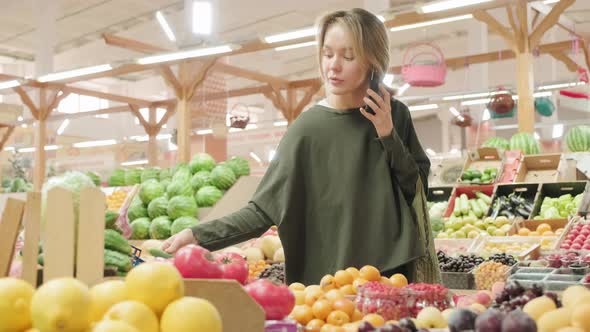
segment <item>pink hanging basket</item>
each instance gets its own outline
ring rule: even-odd
[[[445,83],[446,74],[447,70],[444,56],[439,47],[431,43],[419,43],[408,48],[404,55],[402,69],[402,76],[405,82],[414,87],[432,87],[439,86]]]

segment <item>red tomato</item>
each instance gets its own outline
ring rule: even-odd
[[[267,320],[280,320],[286,317],[292,310],[295,304],[295,299],[294,295],[286,285],[278,285],[267,279],[259,279],[249,284],[244,287],[248,293],[258,304],[262,306],[265,311]]]
[[[197,245],[189,244],[178,250],[174,257],[174,264],[184,278],[203,278],[214,279],[221,278],[222,274],[222,270],[218,263],[215,260],[212,254],[206,249]]]
[[[249,272],[248,265],[245,259],[240,255],[236,253],[229,252],[227,253],[223,253],[217,256],[217,261],[221,266],[223,273],[222,278],[227,279],[233,279],[244,285],[249,276]]]

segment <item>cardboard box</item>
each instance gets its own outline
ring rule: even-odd
[[[261,180],[261,177],[251,176],[241,176],[238,180],[211,209],[201,221],[208,221],[220,218],[237,211],[246,206],[254,194]]]
[[[431,166],[429,175],[428,180],[429,186],[436,187],[451,186],[456,184],[461,175],[465,162],[465,158],[460,157],[458,158],[452,158],[448,159],[440,158],[431,158]]]
[[[450,217],[453,212],[455,204],[455,199],[462,194],[466,194],[469,199],[475,198],[476,196],[475,192],[479,191],[491,197],[493,196],[494,188],[494,184],[490,184],[486,185],[459,186],[454,188],[450,198],[449,199],[449,203],[447,209],[444,214],[446,218]],[[487,216],[487,211],[483,214]]]
[[[542,203],[545,197],[557,198],[562,195],[569,194],[575,196],[581,193],[585,193],[587,195],[585,192],[588,185],[588,181],[576,181],[574,182],[543,183],[542,182],[539,194],[534,207],[533,212],[531,219],[539,215]],[[582,207],[583,209],[584,198],[578,210],[578,213]],[[566,218],[558,218],[561,219],[568,219]]]
[[[492,183],[496,183],[502,176],[503,168],[503,158],[498,149],[496,148],[484,147],[486,148],[480,148],[470,151],[469,155],[465,162],[463,169],[463,173],[469,170],[477,170],[483,173],[484,170],[488,168],[493,168],[497,169],[497,175]],[[470,183],[463,183],[460,177],[457,182],[460,184],[473,185]]]
[[[506,197],[514,192],[518,194],[522,197],[526,199],[531,201],[534,205],[536,201],[539,192],[540,186],[538,183],[532,183],[530,184],[500,184],[495,187],[491,206],[486,216],[491,216],[493,212],[495,204],[499,198],[503,196]],[[528,217],[531,218],[531,216]]]
[[[559,176],[559,172],[558,170],[561,158],[561,153],[549,154],[531,155],[525,156],[519,166],[516,178],[514,182],[519,183],[541,183],[558,181]]]
[[[515,181],[520,163],[521,163],[524,156],[520,150],[510,150],[505,152],[505,157],[503,166],[503,170],[501,175],[497,182],[500,183],[512,183]]]

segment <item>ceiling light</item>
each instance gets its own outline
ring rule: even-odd
[[[443,1],[439,1],[434,3],[430,3],[421,7],[421,13],[429,13],[441,11],[458,8],[483,3],[490,2],[493,0],[445,0]]]
[[[394,74],[385,74],[383,79],[382,81],[384,85],[389,86],[393,83],[394,78]]]
[[[137,60],[137,63],[141,65],[151,64],[179,60],[206,56],[225,53],[231,52],[235,47],[228,45],[223,45],[219,46],[206,48],[201,48],[190,50],[159,55],[145,57]]]
[[[213,130],[211,129],[203,129],[201,130],[197,130],[196,133],[198,135],[203,135],[212,134],[213,132]]]
[[[36,151],[34,147],[29,147],[27,148],[22,148],[18,149],[18,152],[21,153],[28,153]]]
[[[192,30],[194,34],[210,35],[212,31],[212,19],[213,11],[211,2],[207,1],[194,1],[192,8]]]
[[[161,12],[162,11],[158,11],[156,14],[157,21],[158,21],[161,27],[170,41],[174,41],[177,39],[176,38],[170,26],[165,18]]]
[[[312,36],[316,34],[316,27],[310,27],[285,33],[277,34],[265,37],[264,38],[265,43],[274,43],[279,42],[296,39],[306,37]]]
[[[57,150],[61,147],[60,146],[54,145],[46,145],[44,148],[45,151],[50,151]]]
[[[505,93],[508,91],[498,91],[496,92],[489,92],[477,93],[461,95],[447,96],[441,99],[447,101],[464,99],[476,98],[485,97],[498,94]]]
[[[432,156],[435,156],[436,154],[436,152],[430,148],[428,148],[424,151],[428,154]]]
[[[318,45],[316,41],[308,41],[310,42],[305,42],[296,44],[283,46],[277,47],[275,49],[276,51],[280,51],[299,48],[305,47]]]
[[[460,114],[455,107],[450,107],[449,110],[455,117],[460,116]]]
[[[15,148],[13,147],[8,147],[4,148],[4,151],[10,152],[14,152],[15,150]]]
[[[545,92],[538,92],[533,94],[533,97],[548,97],[552,96],[552,92],[548,91],[543,91]]]
[[[534,132],[534,137],[537,141],[538,140],[540,139],[540,135],[536,132]]]
[[[552,134],[552,138],[555,139],[559,138],[563,136],[564,126],[563,124],[555,124],[553,127]]]
[[[440,24],[446,23],[473,18],[473,14],[469,14],[465,15],[457,16],[441,19],[433,20],[425,22],[418,23],[400,26],[391,28],[390,31],[394,32],[418,28],[423,27]]]
[[[271,149],[268,154],[268,162],[271,162],[274,158],[276,154],[276,150],[275,149]]]
[[[385,17],[381,15],[377,15],[377,17],[381,22],[385,22]]]
[[[37,78],[37,81],[42,82],[48,82],[66,79],[76,77],[88,75],[107,71],[112,69],[112,66],[109,64],[103,64],[103,65],[81,68],[67,71],[59,72],[41,76],[41,77]]]
[[[551,4],[559,2],[561,0],[547,0],[543,1],[543,4]]]
[[[491,115],[488,109],[486,108],[483,113],[482,121],[487,121],[491,119]]]
[[[273,124],[273,126],[277,127],[286,126],[288,125],[288,121],[275,121]]]
[[[122,161],[121,166],[128,166],[141,165],[148,164],[148,161],[146,160],[134,160],[136,161],[131,161],[123,162]]]
[[[104,140],[90,141],[74,143],[72,147],[79,148],[84,148],[91,147],[104,146],[113,145],[117,144],[117,141],[113,139],[109,139],[111,140]]]
[[[477,99],[465,101],[461,102],[461,106],[465,106],[476,105],[486,104],[490,102],[490,98],[487,98],[483,99]]]
[[[57,134],[60,135],[62,135],[65,130],[68,126],[70,122],[70,120],[69,119],[65,119],[58,128],[57,130]]]
[[[397,92],[397,96],[401,96],[412,86],[408,83],[406,83],[400,87]]]
[[[22,128],[26,128],[29,126],[25,123],[24,123],[22,124],[21,125]]]
[[[22,116],[18,116],[17,121],[22,122],[24,119]]]
[[[12,80],[8,81],[0,82],[0,90],[12,88],[17,87],[21,85],[20,81],[16,80]]]
[[[412,111],[430,110],[434,109],[438,109],[440,107],[436,104],[427,104],[423,105],[417,105],[409,106],[409,110]]]
[[[256,154],[254,152],[250,152],[250,156],[259,163],[263,162],[262,161],[260,157]]]

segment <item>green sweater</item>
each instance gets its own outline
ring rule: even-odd
[[[259,236],[273,225],[277,225],[285,254],[287,279],[289,283],[298,281],[307,284],[317,284],[323,275],[352,266],[359,267],[369,264],[384,270],[392,269],[426,255],[425,245],[414,243],[418,238],[418,226],[413,217],[412,203],[416,194],[416,184],[420,175],[426,192],[430,163],[417,138],[408,108],[399,101],[391,100],[394,129],[388,137],[378,138],[374,127],[357,109],[341,111],[318,105],[301,114],[290,127],[278,146],[277,152],[250,203],[239,211],[222,218],[195,226],[193,232],[199,244],[214,251]]]

